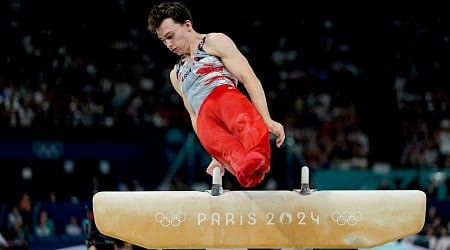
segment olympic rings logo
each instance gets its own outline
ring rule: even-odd
[[[171,212],[167,213],[165,213],[159,212],[155,214],[155,221],[161,224],[162,227],[166,227],[171,226],[177,227],[183,222],[186,220],[186,216],[185,214],[180,212],[174,213]]]
[[[333,211],[331,215],[331,219],[337,223],[339,225],[343,225],[347,224],[352,226],[357,224],[360,220],[361,221],[363,216],[361,212],[355,211],[352,212],[348,211],[339,212],[337,211]]]

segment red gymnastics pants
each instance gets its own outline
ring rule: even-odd
[[[234,175],[243,187],[253,187],[262,182],[266,174],[270,169],[270,150],[269,131],[258,112],[250,101],[240,90],[232,86],[226,85],[217,87],[205,100],[200,109],[197,118],[197,134],[202,145],[208,153],[218,161],[230,172]]]

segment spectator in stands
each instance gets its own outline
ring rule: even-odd
[[[92,245],[88,247],[88,250],[106,250],[104,249],[113,250],[133,250],[134,248],[132,244],[117,239],[113,239],[113,244],[109,245],[108,244],[104,244],[96,246],[97,245]]]
[[[2,235],[0,231],[0,249],[16,249],[14,250],[28,249],[27,244],[28,246],[27,229],[25,226],[22,215],[21,215],[17,205],[12,205],[11,211],[7,214],[7,230],[9,231]]]
[[[3,236],[1,232],[0,233],[0,249],[5,249],[24,250],[28,250],[27,242],[23,239],[15,239],[9,240]]]
[[[443,225],[441,225],[438,229],[438,237],[435,245],[434,250],[449,250],[450,248],[450,235],[449,235],[447,227]]]
[[[69,236],[77,237],[83,235],[83,231],[79,223],[79,221],[77,217],[73,215],[69,217],[69,223],[65,225],[65,233]]]
[[[442,119],[440,122],[440,127],[436,130],[434,134],[435,140],[438,146],[440,155],[440,162],[443,163],[445,159],[449,156],[450,156],[450,119]]]
[[[27,192],[22,193],[22,194],[18,204],[18,208],[23,220],[23,227],[25,231],[25,234],[27,234],[31,231],[32,227],[33,206],[30,195]]]
[[[253,187],[262,182],[266,174],[270,169],[270,149],[269,132],[276,136],[276,144],[279,148],[285,140],[284,126],[272,119],[267,106],[266,97],[260,81],[245,57],[228,36],[222,33],[199,34],[194,28],[190,11],[182,2],[163,2],[151,10],[148,20],[148,29],[161,40],[168,49],[180,57],[170,73],[170,79],[173,87],[182,98],[191,119],[192,125],[206,151],[211,155],[212,160],[207,169],[208,173],[212,175],[213,169],[219,167],[223,173],[225,168],[236,177],[241,185],[245,187]],[[244,86],[250,98],[246,96],[237,88],[239,81]]]
[[[12,237],[18,237],[23,238],[25,235],[25,230],[23,218],[17,206],[18,205],[13,205],[10,212],[8,213],[7,222],[8,230]]]
[[[121,240],[115,239],[114,242],[114,250],[131,250],[133,249],[133,245],[127,242],[125,242]]]
[[[34,230],[35,235],[39,237],[50,237],[55,235],[56,233],[55,225],[54,221],[50,218],[49,219],[48,212],[45,210],[41,210],[39,214],[39,216],[38,223],[35,225]]]
[[[7,248],[8,248],[9,244],[8,243],[1,233],[0,234],[0,249]]]

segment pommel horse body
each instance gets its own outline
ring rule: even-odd
[[[222,189],[220,173],[214,172],[212,189],[205,192],[197,191],[138,191],[122,192],[104,191],[96,193],[93,198],[93,209],[96,226],[101,233],[149,249],[251,248],[370,248],[420,232],[425,222],[426,198],[424,192],[417,190],[344,190],[322,191],[310,190],[307,178],[308,168],[302,167],[302,189],[263,191],[228,191]]]

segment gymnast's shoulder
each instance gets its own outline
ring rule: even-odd
[[[236,48],[235,44],[231,38],[227,34],[219,32],[215,32],[213,33],[208,33],[204,44],[204,49],[212,54],[221,56],[220,55],[223,53],[229,51]]]
[[[213,41],[219,42],[225,40],[231,40],[230,36],[222,32],[213,32],[205,34],[206,38],[206,42],[210,42]]]

